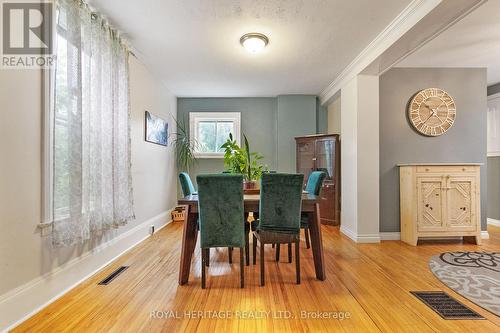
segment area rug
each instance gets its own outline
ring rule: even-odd
[[[499,316],[500,316],[500,253],[472,252],[446,252],[431,258],[429,262],[429,267],[436,277],[449,287],[461,295],[483,308]]]

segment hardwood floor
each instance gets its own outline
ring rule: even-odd
[[[446,251],[500,251],[500,228],[490,227],[490,238],[480,246],[455,242],[426,243],[414,248],[398,241],[387,241],[380,244],[356,244],[340,234],[337,227],[323,227],[323,234],[327,280],[322,282],[315,279],[312,253],[301,242],[301,259],[302,285],[295,285],[295,264],[289,264],[285,254],[279,263],[274,262],[274,250],[266,246],[266,286],[259,288],[259,265],[245,267],[245,289],[239,289],[239,254],[235,251],[232,265],[228,264],[227,249],[212,250],[206,290],[200,288],[200,251],[196,251],[189,283],[183,287],[177,284],[182,230],[182,224],[175,223],[169,225],[130,251],[100,272],[16,328],[14,332],[179,332],[183,331],[220,332],[246,331],[251,332],[426,332],[500,332],[500,318],[480,308],[449,289],[433,276],[427,266],[428,259],[433,255]],[[488,320],[444,320],[408,292],[413,290],[444,290],[484,316]],[[96,283],[122,265],[131,265],[126,271],[107,286],[100,286]],[[301,318],[302,310],[311,316],[321,313],[334,315],[333,310],[347,314],[350,318]],[[253,315],[261,318],[242,318]],[[225,313],[229,318],[219,318]],[[281,251],[286,254],[286,246]]]

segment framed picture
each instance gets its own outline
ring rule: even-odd
[[[145,111],[145,141],[165,146],[167,146],[168,142],[168,123],[164,120],[152,114],[148,111]]]

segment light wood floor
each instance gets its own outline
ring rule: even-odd
[[[179,332],[184,331],[217,332],[322,332],[500,332],[500,318],[478,307],[446,287],[435,278],[427,267],[428,259],[433,255],[446,251],[467,250],[500,251],[500,228],[490,228],[490,240],[484,241],[482,247],[454,242],[424,244],[412,248],[398,241],[389,241],[378,244],[356,244],[340,234],[337,227],[323,227],[327,281],[322,282],[315,280],[312,253],[302,244],[301,252],[302,285],[294,285],[294,265],[286,262],[286,247],[282,248],[282,262],[276,263],[270,246],[266,252],[266,287],[259,287],[259,265],[247,267],[245,272],[246,286],[242,291],[239,287],[239,253],[235,249],[233,266],[228,265],[226,249],[212,250],[206,291],[200,287],[200,260],[199,249],[195,255],[189,284],[181,287],[177,284],[182,224],[171,224],[139,245],[97,274],[19,326],[15,332]],[[483,315],[488,320],[444,320],[410,294],[411,290],[444,290]],[[351,314],[349,319],[301,319],[301,311],[340,311]],[[97,282],[121,265],[130,265],[129,269],[107,286],[97,286]],[[257,314],[256,311],[273,311],[272,318],[250,319],[240,318],[244,314]],[[158,319],[151,318],[151,311],[162,311],[181,318]],[[229,311],[233,318],[225,319],[207,318],[216,314],[208,311]],[[206,311],[203,318],[185,316],[185,311]],[[280,311],[290,311],[292,318],[286,320],[279,317]]]

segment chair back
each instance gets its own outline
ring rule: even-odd
[[[189,174],[185,173],[186,172],[181,172],[179,175],[179,179],[184,197],[185,197],[192,194],[196,192],[196,191],[190,178]]]
[[[313,171],[309,176],[306,186],[306,191],[311,194],[315,195],[319,195],[323,182],[326,177],[326,173],[323,171]]]
[[[263,173],[261,180],[259,220],[259,229],[264,230],[284,233],[297,234],[300,232],[300,227],[301,211],[303,175],[299,174],[267,173]]]
[[[202,248],[213,247],[245,247],[245,233],[243,185],[243,176],[239,174],[214,174],[212,175],[197,175],[198,191],[199,219],[200,231],[200,244]]]

